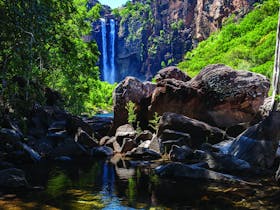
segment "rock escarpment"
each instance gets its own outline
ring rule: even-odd
[[[137,6],[135,10],[129,14],[119,17],[118,47],[117,50],[117,62],[120,73],[120,79],[122,79],[127,75],[131,75],[138,78],[147,79],[151,78],[159,70],[166,65],[175,64],[182,60],[185,53],[197,45],[198,42],[208,38],[210,34],[221,27],[226,18],[234,14],[236,19],[243,16],[252,9],[252,5],[258,0],[239,0],[229,1],[221,0],[207,1],[197,0],[193,1],[187,0],[161,0],[149,1],[133,0],[133,4],[140,4],[143,6]]]
[[[142,80],[149,79],[157,73],[162,67],[176,64],[182,60],[186,52],[196,46],[198,42],[208,38],[210,34],[220,28],[225,20],[232,15],[237,19],[247,14],[258,0],[236,0],[232,1],[218,0],[211,1],[193,0],[174,0],[170,1],[166,0],[157,0],[153,1],[133,0],[127,4],[117,12],[105,6],[102,7],[101,16],[106,19],[115,19],[117,27],[116,52],[116,62],[118,73],[116,80],[120,81],[129,75]],[[87,37],[87,40],[96,40],[100,50],[102,45],[101,25],[100,21],[96,21],[93,25],[92,35]],[[96,4],[97,0],[91,0],[90,7]],[[109,21],[107,21],[107,27],[109,28]]]

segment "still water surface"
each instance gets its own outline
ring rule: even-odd
[[[217,185],[212,183],[192,180],[175,180],[161,179],[155,175],[153,170],[159,163],[125,161],[118,157],[110,161],[108,160],[87,160],[56,162],[51,164],[47,163],[41,163],[36,166],[24,166],[29,182],[34,186],[43,186],[43,189],[36,189],[26,192],[19,192],[14,196],[3,196],[0,200],[0,209],[111,209],[207,209],[249,209],[254,206],[259,206],[258,200],[256,191],[263,189],[244,186]],[[262,204],[267,205],[264,200]]]

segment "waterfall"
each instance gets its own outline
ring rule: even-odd
[[[102,18],[100,19],[101,21],[102,43],[102,51],[103,65],[103,69],[102,74],[104,81],[108,81],[109,75],[108,77],[109,69],[108,62],[107,45],[107,35],[106,24],[106,20]]]
[[[115,21],[116,20],[112,19],[110,21],[110,53],[111,51],[110,60],[110,64],[111,70],[110,74],[109,83],[114,83],[115,81]]]
[[[102,51],[103,67],[102,72],[103,80],[108,82],[112,84],[116,81],[115,77],[116,77],[115,55],[115,40],[116,36],[115,29],[116,28],[114,19],[110,19],[110,25],[109,42],[108,47],[109,45],[109,50],[108,52],[107,44],[107,34],[106,19],[102,18],[99,20],[101,21],[102,43]]]

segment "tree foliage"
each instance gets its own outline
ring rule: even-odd
[[[238,22],[234,21],[234,17],[230,18],[220,31],[213,34],[206,40],[199,43],[198,47],[190,52],[187,53],[184,61],[179,64],[180,68],[188,72],[189,75],[194,76],[199,73],[201,69],[210,64],[219,63],[223,63],[237,69],[241,69],[253,71],[271,77],[273,69],[275,45],[276,34],[279,4],[278,0],[268,0],[260,4],[255,4],[255,9]]]
[[[94,107],[93,102],[101,96],[93,97],[94,93],[100,93],[100,89],[108,89],[108,85],[102,84],[98,81],[99,75],[99,71],[96,65],[99,54],[97,46],[95,42],[84,42],[82,38],[85,35],[90,34],[91,28],[91,22],[99,17],[100,4],[88,9],[86,0],[33,0],[29,1],[21,0],[14,1],[6,0],[0,0],[0,21],[1,25],[0,40],[0,66],[1,72],[0,77],[1,81],[1,101],[7,105],[16,107],[19,104],[13,104],[11,99],[17,95],[21,95],[21,103],[28,103],[27,107],[36,102],[43,103],[38,96],[39,95],[31,84],[38,84],[56,89],[63,94],[65,101],[66,108],[74,113],[89,112]],[[27,83],[22,86],[12,82],[16,76],[20,77]]]

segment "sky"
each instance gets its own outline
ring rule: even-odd
[[[121,6],[127,2],[129,0],[99,0],[100,3],[106,5],[110,6],[112,8],[116,8]]]

